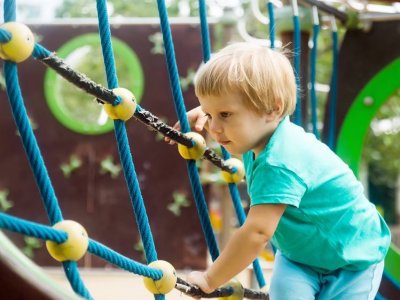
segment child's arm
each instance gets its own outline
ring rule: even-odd
[[[254,206],[250,208],[247,219],[243,225],[235,232],[223,251],[217,259],[206,272],[192,272],[189,276],[188,280],[192,283],[200,287],[204,292],[209,293],[228,281],[248,266],[258,255],[263,249],[272,236],[287,205],[279,204],[264,204]]]

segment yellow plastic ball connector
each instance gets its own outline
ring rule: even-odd
[[[123,88],[115,88],[113,90],[114,94],[121,97],[121,102],[114,106],[108,103],[104,104],[104,109],[110,118],[114,120],[120,120],[127,121],[132,117],[135,112],[137,105],[136,100],[132,92],[127,89]]]
[[[176,272],[173,266],[169,262],[160,260],[149,263],[149,267],[161,270],[163,274],[162,278],[158,280],[154,280],[148,277],[144,277],[144,285],[151,293],[156,294],[166,294],[173,290],[175,286],[177,281],[177,277]]]
[[[20,23],[14,22],[8,22],[1,25],[0,28],[5,30],[11,33],[11,40],[5,43],[0,43],[0,59],[12,61],[16,63],[20,63],[30,57],[33,51],[35,43],[33,34],[29,28],[25,25]]]
[[[195,160],[196,160],[202,157],[206,149],[206,144],[205,140],[201,134],[194,132],[187,132],[189,133],[185,133],[186,137],[191,138],[194,143],[193,147],[188,147],[182,144],[178,144],[178,150],[181,156],[185,159],[190,160],[188,159]]]
[[[58,230],[65,231],[68,235],[68,239],[64,242],[60,244],[52,241],[46,241],[46,247],[50,255],[56,260],[60,262],[71,260],[72,261],[77,261],[84,256],[87,250],[89,242],[88,234],[87,233],[83,226],[76,222],[71,220],[64,220],[54,225],[53,228]]]
[[[234,291],[232,295],[228,297],[219,297],[218,300],[240,300],[244,299],[244,289],[242,285],[238,280],[234,279],[230,281],[225,285],[223,286],[228,287],[232,287]]]
[[[227,160],[226,159],[225,163],[231,166],[236,168],[236,172],[232,173],[230,173],[226,171],[221,171],[221,175],[224,181],[228,183],[238,183],[243,179],[245,174],[244,167],[244,166],[241,160],[235,158],[231,158]]]

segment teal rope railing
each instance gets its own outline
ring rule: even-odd
[[[43,202],[46,211],[51,224],[53,225],[63,219],[56,195],[43,160],[43,159],[27,115],[19,85],[17,65],[14,62],[4,61],[4,68],[6,87],[7,93],[11,107],[13,117],[21,137],[22,143],[24,148]],[[70,279],[71,286],[76,293],[87,299],[91,299],[90,294],[84,285],[77,268],[74,264],[70,264],[63,264],[66,276]],[[4,18],[5,22],[16,21],[16,2],[12,0],[6,0],[4,3]]]
[[[294,114],[294,123],[300,126],[302,125],[302,108],[300,92],[301,84],[300,76],[301,70],[301,30],[300,21],[297,2],[296,0],[292,0],[293,14],[294,35],[293,42],[294,61],[293,61],[295,73],[296,84],[297,88],[296,93],[296,108]]]
[[[147,262],[151,262],[157,260],[157,255],[144,203],[136,173],[129,145],[128,137],[124,121],[116,120],[114,122],[117,144],[124,175],[133,207],[141,238],[145,249],[145,253]],[[108,17],[106,2],[105,0],[97,0],[97,7],[99,26],[99,30],[103,54],[104,65],[106,66],[106,71],[108,87],[112,89],[117,87],[118,83],[112,46],[110,27]]]
[[[124,256],[102,244],[91,239],[90,238],[89,243],[88,251],[93,254],[105,260],[106,261],[111,263],[120,268],[135,274],[151,278],[155,280],[158,280],[162,278],[162,271],[147,266],[134,261]]]
[[[270,44],[270,48],[273,49],[275,48],[275,24],[274,7],[272,1],[268,1],[267,6],[268,13],[269,17],[269,28]]]
[[[0,43],[4,43],[9,42],[12,36],[11,37],[11,33],[5,30],[0,30]]]
[[[318,140],[320,136],[318,128],[318,118],[317,113],[318,109],[317,105],[316,80],[316,69],[318,45],[318,39],[320,28],[318,18],[318,14],[316,6],[313,7],[314,17],[313,16],[314,21],[312,35],[312,45],[310,56],[310,91],[311,113],[312,131]]]
[[[62,243],[66,241],[68,237],[68,233],[58,229],[48,226],[29,221],[0,212],[0,228],[14,232],[41,239],[47,241],[52,241],[58,243]],[[155,280],[161,279],[162,275],[162,271],[147,266],[134,261],[120,254],[95,240],[89,239],[88,252],[93,254],[123,269],[135,274],[151,278]]]
[[[38,224],[15,217],[9,215],[4,213],[0,212],[0,228],[37,238],[45,240],[49,240],[58,243],[62,243],[66,241],[68,236],[65,232],[53,228],[48,226]]]
[[[202,47],[203,61],[206,62],[210,59],[211,53],[211,48],[209,34],[209,30],[207,18],[207,12],[206,1],[204,0],[199,0],[199,13],[200,19],[201,29]]]
[[[169,24],[167,9],[163,0],[157,0],[161,29],[163,36],[166,59],[170,84],[173,96],[175,110],[177,115],[183,132],[191,131],[186,114],[186,110],[183,99],[182,92],[179,81],[179,75],[176,61],[170,25]],[[196,205],[202,228],[212,259],[214,260],[219,256],[219,251],[210,220],[207,206],[203,190],[202,189],[196,163],[194,160],[187,160],[187,167],[190,181]]]
[[[336,147],[335,143],[336,139],[336,121],[337,99],[337,88],[338,66],[339,47],[338,34],[335,20],[332,16],[332,50],[333,48],[332,76],[330,86],[330,91],[329,114],[329,118],[328,135],[327,144],[334,152]]]

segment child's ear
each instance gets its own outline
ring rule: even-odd
[[[273,110],[271,112],[267,113],[267,121],[272,121],[276,119],[281,117],[283,112],[283,105],[282,101],[276,101]]]

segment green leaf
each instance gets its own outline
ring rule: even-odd
[[[103,174],[109,173],[110,174],[112,178],[117,178],[119,175],[122,169],[120,165],[121,164],[116,164],[113,162],[113,158],[112,156],[108,156],[103,160],[101,161],[100,168],[100,173]]]
[[[8,199],[9,191],[7,190],[0,190],[0,210],[4,212],[5,212],[11,208],[12,206],[13,208],[13,202]]]
[[[60,165],[60,168],[64,176],[64,177],[69,178],[74,171],[81,167],[82,163],[82,161],[77,156],[73,155],[71,155],[68,163],[64,163]]]

